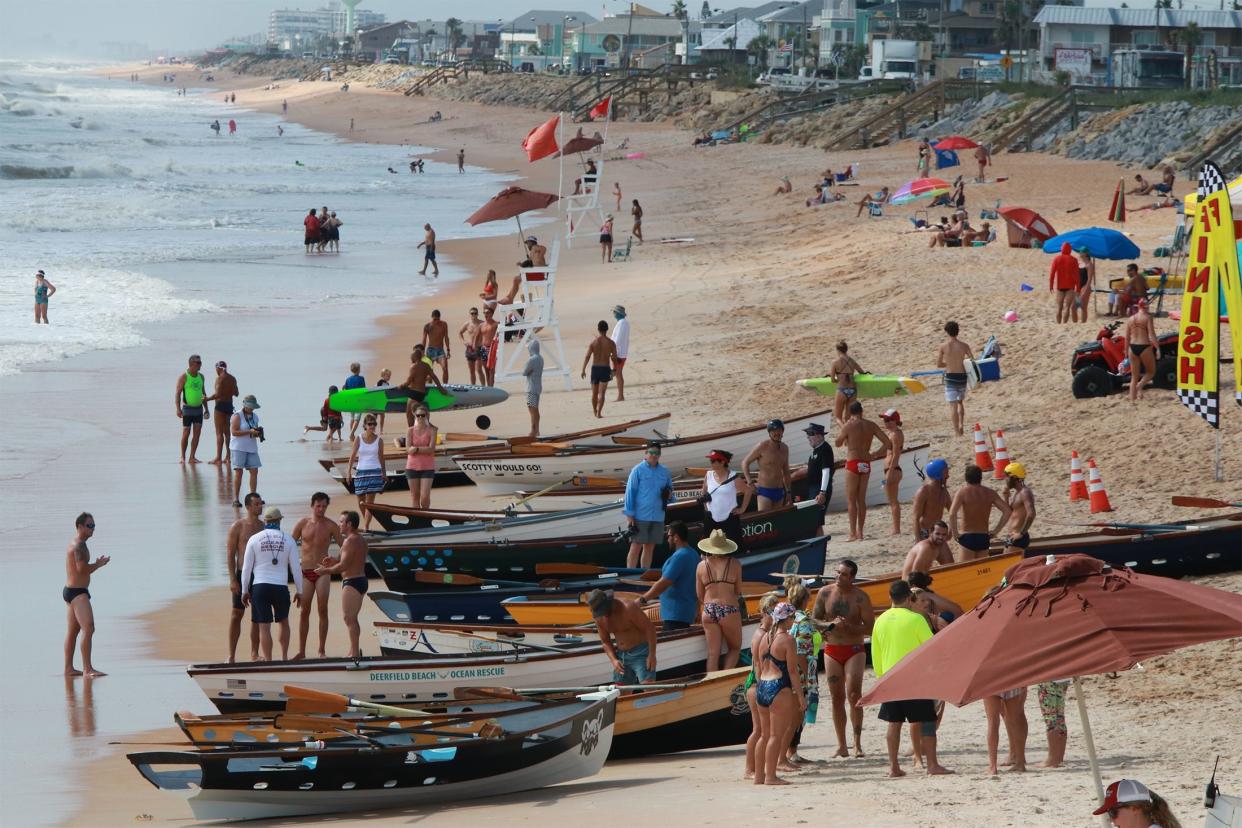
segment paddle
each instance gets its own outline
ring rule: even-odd
[[[544,488],[510,504],[506,507],[506,511],[511,511],[551,491],[564,485],[566,481],[557,481]]]
[[[506,441],[503,438],[475,433],[447,432],[442,435],[443,440],[447,442],[477,442],[481,441],[502,443]]]
[[[542,575],[577,574],[582,575],[601,575],[611,573],[608,568],[586,564],[564,563],[540,563],[535,565],[535,574]]]
[[[624,481],[606,477],[579,475],[575,475],[570,482],[570,485],[577,487],[609,487],[624,486]]]
[[[287,698],[286,709],[293,713],[345,713],[351,708],[355,708],[392,716],[426,716],[431,714],[422,711],[358,700],[339,694],[291,685],[284,685],[284,692]]]
[[[490,687],[463,687],[455,688],[454,695],[456,699],[469,698],[474,697],[466,694],[479,693],[492,693],[495,698],[517,699],[534,694],[579,693],[597,692],[601,690],[614,689],[626,691],[645,690],[682,689],[694,687],[732,673],[741,678],[749,669],[742,667],[706,673],[695,680],[687,682],[640,684],[636,685],[604,684],[586,687],[534,688],[524,688],[518,689],[500,686]]]
[[[444,634],[451,634],[463,637],[493,642],[499,646],[505,646],[515,648],[528,648],[543,651],[560,653],[564,652],[563,648],[548,645],[544,645],[524,642],[500,642],[493,638],[464,631],[437,629],[436,632]]]
[[[442,585],[477,586],[483,585],[489,582],[477,577],[465,574],[420,570],[416,570],[413,575],[416,582],[429,584]]]
[[[1242,502],[1230,502],[1213,498],[1175,495],[1171,499],[1173,505],[1183,507],[1206,508],[1242,508]]]

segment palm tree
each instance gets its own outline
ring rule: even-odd
[[[672,6],[671,12],[672,16],[680,20],[687,19],[688,14],[686,4],[683,0],[675,0]]]
[[[1187,89],[1191,86],[1193,71],[1193,60],[1196,47],[1202,43],[1203,35],[1198,24],[1192,21],[1187,23],[1185,27],[1177,34],[1185,52],[1185,85]]]
[[[767,66],[768,54],[770,49],[775,45],[771,38],[765,34],[761,34],[750,41],[746,50],[748,54],[756,58],[756,62],[761,68]]]
[[[462,21],[454,17],[450,17],[445,22],[447,33],[448,44],[450,49],[454,50],[460,46],[462,41],[465,39],[462,30]]]

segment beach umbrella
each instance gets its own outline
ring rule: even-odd
[[[933,148],[939,150],[951,150],[970,149],[977,148],[979,144],[968,138],[961,136],[949,136],[939,141],[933,145]]]
[[[1013,689],[1072,677],[1098,795],[1104,797],[1080,676],[1128,669],[1146,659],[1200,643],[1242,636],[1242,595],[1187,582],[1116,569],[1086,554],[1026,558],[1006,571],[1004,586],[897,663],[861,700],[862,705],[909,699],[942,699],[959,706]]]
[[[527,212],[544,209],[558,200],[558,195],[527,190],[523,188],[510,186],[504,189],[465,220],[473,226],[483,223],[512,218],[517,219],[520,238],[522,234],[520,215]]]
[[[1002,207],[997,211],[1006,222],[1008,228],[1009,246],[1029,248],[1031,240],[1037,240],[1041,244],[1056,235],[1056,231],[1046,219],[1036,212],[1028,208],[1020,207]]]
[[[909,182],[898,189],[890,199],[891,204],[898,205],[926,197],[934,198],[948,193],[953,189],[949,183],[939,178],[921,178]]]
[[[589,151],[603,144],[604,142],[603,138],[597,134],[597,135],[590,137],[579,135],[569,140],[565,145],[557,154],[559,156],[575,153],[581,153]]]
[[[1086,247],[1089,253],[1097,259],[1120,260],[1137,258],[1140,254],[1139,248],[1126,236],[1118,231],[1107,228],[1092,227],[1072,231],[1055,236],[1045,241],[1042,247],[1045,253],[1059,253],[1062,243],[1069,242],[1072,248],[1076,250],[1080,247]]]

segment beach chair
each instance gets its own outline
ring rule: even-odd
[[[631,260],[631,256],[633,244],[633,237],[632,235],[628,238],[624,249],[618,250],[614,249],[612,256],[614,262],[623,260],[627,262]]]
[[[1000,200],[996,200],[994,209],[983,208],[980,210],[979,217],[982,220],[989,220],[994,221],[999,220],[1000,216],[999,217]]]
[[[921,229],[928,226],[929,216],[927,210],[917,210],[912,218],[910,219],[915,228]]]
[[[869,201],[867,205],[869,218],[883,218],[883,204],[873,201]]]

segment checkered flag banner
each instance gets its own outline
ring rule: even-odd
[[[1196,390],[1188,390],[1178,389],[1177,394],[1180,401],[1193,413],[1201,417],[1213,428],[1219,428],[1219,398],[1218,393]]]
[[[1226,189],[1227,185],[1224,176],[1215,164],[1209,162],[1204,164],[1198,176],[1197,193],[1200,201],[1205,200],[1211,193]]]

